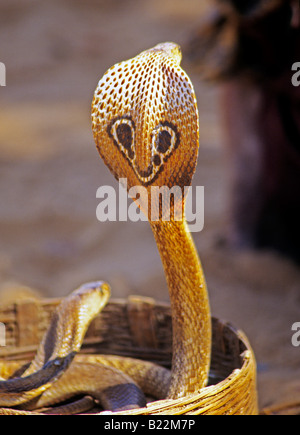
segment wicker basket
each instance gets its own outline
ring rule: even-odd
[[[194,415],[198,414],[215,415],[253,415],[258,414],[256,386],[256,370],[255,359],[247,339],[242,332],[236,330],[232,326],[217,319],[212,319],[213,339],[212,358],[209,385],[196,394],[190,395],[182,399],[157,401],[151,403],[145,408],[129,411],[123,413],[134,415],[145,414]],[[153,299],[131,296],[126,300],[112,300],[91,324],[84,341],[82,352],[89,353],[115,354],[149,360],[170,368],[172,344],[171,315],[170,307],[165,304],[158,304]],[[12,360],[32,358],[41,339],[49,323],[53,311],[60,301],[59,299],[47,299],[35,300],[31,299],[16,303],[0,308],[0,320],[5,326],[5,346],[0,347],[0,358]]]

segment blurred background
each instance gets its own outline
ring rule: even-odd
[[[191,51],[190,40],[211,4],[210,0],[142,0],[54,0],[46,2],[35,0],[0,0],[0,61],[6,65],[6,87],[0,87],[0,281],[3,289],[14,283],[20,283],[36,289],[46,297],[63,296],[84,282],[99,279],[107,280],[111,284],[113,298],[136,294],[149,296],[168,302],[168,292],[160,260],[150,228],[147,223],[115,222],[99,223],[96,218],[96,190],[103,185],[119,186],[98,156],[91,132],[90,105],[97,82],[109,67],[161,42],[174,41]],[[300,396],[300,351],[291,344],[292,324],[300,320],[300,269],[293,260],[272,249],[234,249],[226,240],[231,223],[230,204],[232,170],[224,136],[224,115],[220,103],[223,91],[222,86],[201,80],[197,69],[183,48],[183,66],[190,76],[195,87],[200,115],[200,153],[194,185],[205,186],[205,226],[202,232],[193,234],[204,268],[208,285],[213,315],[229,321],[246,333],[256,354],[258,366],[258,387],[261,407]]]

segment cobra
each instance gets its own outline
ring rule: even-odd
[[[139,198],[139,206],[147,214],[162,261],[169,290],[172,311],[173,347],[172,372],[168,398],[179,398],[189,393],[194,392],[206,385],[210,361],[211,334],[209,302],[204,274],[194,243],[188,229],[184,214],[184,195],[178,200],[174,194],[170,220],[165,220],[161,210],[153,214],[159,216],[159,220],[151,221],[151,194],[153,186],[173,188],[178,185],[183,191],[185,186],[190,186],[196,166],[199,144],[199,132],[198,113],[195,94],[190,79],[180,66],[181,58],[180,46],[173,43],[163,43],[143,52],[134,58],[115,65],[104,74],[96,89],[92,105],[92,127],[97,148],[103,160],[117,179],[127,178],[127,187],[142,186],[148,189],[147,199]],[[179,215],[183,217],[179,220],[174,218]]]
[[[108,284],[102,283],[92,283],[81,287],[62,302],[37,352],[35,359],[26,368],[19,362],[3,362],[1,366],[0,397],[1,414],[31,413],[26,410],[16,410],[11,407],[20,406],[24,409],[39,409],[67,399],[78,394],[90,394],[100,401],[104,407],[119,410],[145,405],[145,399],[141,389],[147,394],[159,399],[165,398],[176,399],[199,390],[207,384],[211,350],[211,322],[207,289],[202,267],[184,216],[184,196],[173,196],[170,219],[166,220],[159,204],[156,215],[160,218],[151,222],[151,188],[166,186],[170,189],[177,185],[182,191],[191,184],[197,161],[199,142],[198,112],[194,90],[190,80],[180,66],[181,54],[179,46],[173,43],[163,43],[143,52],[134,58],[116,65],[109,69],[98,83],[92,103],[92,127],[97,148],[105,163],[117,179],[126,178],[128,187],[143,186],[148,190],[147,200],[140,198],[139,205],[148,217],[162,261],[169,290],[172,314],[173,342],[173,353],[171,373],[166,369],[147,362],[115,356],[85,356],[78,354],[85,332],[90,322],[106,304],[110,293]],[[81,403],[75,410],[82,409]]]

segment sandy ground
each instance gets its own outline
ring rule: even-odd
[[[197,0],[98,0],[55,0],[44,2],[33,0],[0,0],[0,61],[5,63],[7,71],[7,86],[0,89],[0,281],[3,285],[12,281],[32,286],[48,296],[63,296],[83,282],[101,278],[111,282],[114,297],[124,297],[130,294],[150,295],[159,300],[168,300],[168,293],[158,253],[148,223],[114,222],[99,223],[96,218],[96,190],[101,185],[118,185],[98,156],[91,133],[90,105],[93,92],[100,77],[110,66],[160,42],[172,40],[182,45],[198,21],[205,3]],[[223,236],[227,222],[226,214],[228,195],[228,170],[223,148],[217,100],[218,90],[202,84],[183,62],[194,83],[199,105],[201,129],[201,149],[194,185],[205,186],[205,226],[202,232],[193,234],[206,273],[213,315],[230,321],[246,333],[256,354],[258,366],[258,384],[260,407],[300,396],[300,351],[291,344],[292,324],[300,320],[300,272],[290,261],[270,252],[232,252],[219,245],[218,240]]]

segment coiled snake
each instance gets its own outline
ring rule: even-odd
[[[24,372],[19,372],[20,363],[2,362],[0,374],[4,378],[0,383],[0,404],[2,413],[27,413],[10,408],[17,406],[22,409],[39,409],[79,394],[89,394],[99,400],[104,408],[117,410],[146,405],[140,388],[155,398],[179,398],[200,389],[206,385],[210,361],[211,334],[210,311],[205,280],[200,262],[184,216],[184,187],[189,186],[195,170],[198,153],[199,139],[198,114],[195,95],[190,79],[180,67],[181,55],[179,46],[173,43],[163,43],[143,52],[134,58],[115,65],[108,70],[99,82],[94,95],[92,106],[92,127],[97,148],[105,163],[118,180],[126,179],[130,194],[132,188],[140,194],[134,198],[149,220],[162,261],[169,290],[172,314],[173,342],[172,372],[147,362],[120,357],[82,356],[77,354],[89,323],[105,304],[110,293],[108,285],[100,282],[88,284],[80,288],[62,302],[40,346],[35,359]],[[161,195],[158,202],[153,200],[155,189],[175,189],[170,201],[171,209],[166,216]]]

